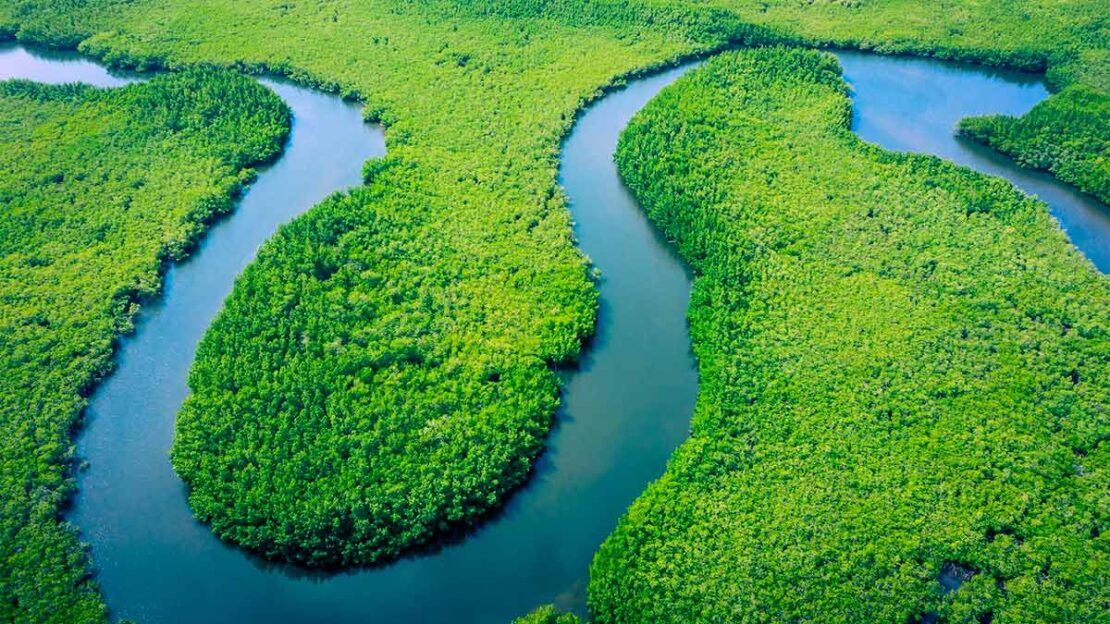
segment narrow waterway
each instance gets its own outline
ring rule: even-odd
[[[506,622],[540,604],[553,601],[583,613],[587,567],[594,551],[644,486],[661,473],[673,449],[685,438],[698,385],[684,320],[690,285],[684,267],[655,233],[619,179],[611,158],[620,131],[639,108],[687,67],[639,81],[590,108],[564,146],[562,179],[574,206],[582,248],[604,272],[598,332],[576,370],[568,371],[559,422],[529,484],[509,500],[504,511],[462,542],[381,568],[326,574],[263,561],[218,540],[189,514],[183,487],[168,462],[174,416],[187,393],[186,378],[198,342],[238,274],[273,230],[332,191],[358,184],[360,163],[383,152],[381,137],[361,124],[356,109],[332,97],[267,80],[294,110],[293,136],[283,157],[259,177],[233,215],[210,230],[197,254],[167,274],[164,297],[143,310],[135,334],[122,341],[115,372],[93,394],[77,450],[89,467],[79,476],[79,493],[70,517],[91,547],[97,576],[114,618],[132,618],[145,624],[169,622]],[[133,77],[116,76],[75,55],[0,48],[0,78],[24,77],[46,82],[82,81],[102,86],[123,85]]]
[[[563,147],[561,181],[569,195],[581,248],[603,272],[598,332],[576,370],[567,371],[563,407],[534,476],[497,516],[461,542],[380,568],[327,575],[262,561],[220,541],[191,517],[182,487],[168,463],[174,417],[187,392],[185,381],[197,343],[238,274],[275,228],[332,192],[358,183],[361,161],[384,152],[381,134],[362,124],[355,106],[280,82],[266,81],[294,108],[294,131],[284,157],[261,174],[232,216],[212,228],[196,255],[167,274],[165,296],[143,310],[134,335],[123,339],[115,372],[93,395],[78,453],[90,466],[80,475],[78,496],[71,517],[91,546],[97,575],[114,617],[135,619],[145,624],[187,622],[422,622],[502,624],[546,601],[583,613],[588,561],[628,505],[662,470],[673,449],[685,439],[698,384],[685,324],[690,277],[665,242],[658,237],[620,181],[612,157],[619,134],[636,111],[690,66],[634,81],[585,110]],[[973,113],[948,111],[946,76],[974,85],[984,112],[1022,112],[1046,94],[1036,79],[923,60],[912,82],[897,77],[907,68],[903,59],[842,54],[848,78],[856,88],[857,130],[866,138],[896,149],[930,151],[949,137],[955,118]],[[70,55],[43,55],[10,46],[0,49],[0,78],[23,77],[49,82],[80,80],[110,87],[130,80]],[[934,104],[954,118],[939,118],[913,89],[923,81],[931,85]],[[899,145],[869,131],[882,126],[892,120]],[[1086,223],[1080,220],[1068,232],[1079,241]],[[998,159],[1007,176],[1024,172]]]
[[[1005,178],[1018,188],[1044,201],[1076,247],[1103,273],[1110,272],[1110,207],[1047,174],[1018,167],[1007,157],[977,142],[955,135],[954,130],[959,120],[966,117],[996,114],[1020,116],[1049,95],[1041,75],[918,58],[881,56],[840,50],[837,54],[844,69],[845,78],[853,88],[853,128],[861,138],[892,150],[932,154],[985,173]]]

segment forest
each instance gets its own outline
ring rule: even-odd
[[[871,50],[887,54],[912,54],[1046,72],[1050,86],[1060,91],[1020,119],[998,116],[963,121],[960,133],[996,148],[1029,168],[1045,170],[1105,202],[1110,198],[1110,47],[1110,34],[1105,3],[1097,1],[1066,3],[993,0],[971,4],[962,0],[923,2],[916,0],[850,0],[839,2],[792,2],[788,0],[714,0],[711,5],[731,9],[746,22],[765,26],[784,37],[811,45]]]
[[[128,330],[140,304],[158,293],[165,263],[184,257],[210,221],[231,209],[239,192],[252,178],[252,168],[279,155],[290,126],[288,110],[276,95],[240,74],[197,68],[111,91],[79,86],[47,86],[21,81],[0,82],[0,327],[0,438],[4,447],[0,457],[0,621],[95,621],[106,616],[96,588],[85,572],[85,556],[72,529],[57,518],[73,484],[73,439],[90,388],[111,370],[114,342]]]
[[[1044,101],[1023,117],[995,116],[965,119],[959,126],[960,133],[988,145],[1012,157],[1023,166],[1046,171],[1105,202],[1110,204],[1110,106],[1105,95],[1086,85],[1075,85],[1067,88],[1055,96]]]
[[[420,89],[444,82],[455,85],[467,102],[482,103],[500,122],[493,127],[480,115],[462,120],[435,100],[422,101],[443,123],[377,108],[372,113],[387,125],[391,155],[366,167],[366,186],[329,200],[281,230],[246,271],[201,346],[189,383],[194,392],[179,416],[173,465],[189,486],[191,507],[222,537],[270,557],[316,566],[368,564],[394,557],[445,532],[475,522],[524,481],[550,427],[559,397],[555,366],[573,360],[593,327],[597,297],[584,260],[574,247],[563,197],[554,190],[555,153],[537,139],[549,131],[553,145],[577,104],[550,100],[549,93],[583,93],[573,82],[591,79],[572,69],[578,48],[552,49],[551,43],[579,37],[576,31],[541,33],[535,17],[505,6],[497,23],[524,47],[511,57],[474,43],[441,51]],[[546,73],[543,87],[524,94],[501,74],[520,70],[533,49]],[[452,28],[483,33],[491,26],[475,5],[460,12]],[[614,32],[637,13],[608,15]],[[611,62],[622,63],[629,52],[620,51]],[[415,40],[422,45],[436,38],[426,34]]]
[[[559,146],[582,107],[631,76],[728,48],[755,45],[838,46],[957,59],[1044,72],[1059,92],[1024,118],[969,120],[963,132],[1097,195],[1105,192],[1110,43],[1102,0],[1048,3],[869,0],[800,3],[789,0],[420,0],[206,0],[0,0],[0,37],[78,50],[114,66],[175,71],[214,64],[244,73],[276,73],[365,103],[367,119],[385,124],[390,156],[366,164],[366,184],[324,202],[281,230],[246,271],[201,346],[190,380],[193,395],[180,414],[172,462],[187,484],[193,511],[223,538],[276,559],[326,567],[384,562],[492,513],[529,475],[559,405],[559,367],[576,360],[596,321],[598,300],[587,257],[578,252],[557,173]],[[1105,405],[1105,387],[1094,384],[1105,350],[1105,282],[1087,274],[1041,207],[999,184],[925,159],[882,156],[855,143],[844,127],[844,88],[826,56],[796,53],[807,71],[788,72],[779,50],[758,58],[735,55],[699,75],[748,93],[733,71],[758,60],[772,95],[827,123],[808,132],[797,119],[774,122],[812,156],[816,180],[796,180],[796,197],[737,183],[790,177],[793,165],[769,137],[758,145],[770,162],[759,167],[715,143],[718,171],[701,171],[693,142],[671,157],[651,149],[649,135],[673,128],[647,113],[623,144],[643,161],[621,163],[634,187],[638,167],[658,167],[655,183],[691,189],[682,208],[706,220],[671,232],[667,210],[645,181],[639,189],[655,220],[703,275],[691,317],[696,328],[713,321],[733,333],[698,347],[704,381],[695,435],[598,556],[590,593],[600,621],[623,620],[665,591],[672,620],[720,618],[738,586],[750,590],[744,604],[780,594],[794,576],[772,580],[768,559],[751,560],[755,588],[720,576],[741,547],[718,549],[700,564],[689,550],[671,566],[660,557],[715,532],[770,530],[770,525],[722,526],[709,509],[689,510],[695,488],[717,488],[704,505],[733,504],[758,483],[729,480],[753,461],[745,427],[760,420],[735,406],[738,374],[773,370],[782,339],[815,339],[814,347],[790,354],[804,372],[847,376],[812,380],[830,395],[767,436],[762,452],[812,436],[812,448],[841,439],[864,445],[870,438],[831,415],[837,390],[875,357],[904,377],[874,383],[874,414],[888,418],[889,435],[922,435],[923,418],[984,429],[969,444],[1009,444],[1022,449],[995,490],[974,479],[953,513],[974,509],[955,542],[907,553],[908,535],[893,536],[887,550],[842,560],[798,547],[793,574],[823,569],[844,593],[817,597],[798,591],[781,608],[800,609],[803,595],[853,614],[881,602],[891,615],[1033,613],[1030,564],[1056,540],[1075,548],[1065,529],[1022,535],[1001,519],[988,545],[976,542],[996,516],[1017,524],[1027,510],[997,510],[986,503],[1026,485],[1036,461],[1053,467],[1036,491],[1049,498],[1068,456],[1058,433],[1037,429],[1070,417],[1085,471],[1099,475],[1093,440],[1106,428],[1091,405]],[[50,605],[61,621],[96,621],[104,616],[71,532],[58,519],[81,397],[110,366],[111,339],[133,312],[132,297],[156,291],[158,268],[177,252],[151,248],[140,285],[126,287],[123,312],[112,308],[83,378],[69,356],[39,361],[35,379],[72,379],[63,399],[44,399],[31,412],[52,427],[48,444],[17,428],[4,461],[28,467],[49,453],[53,484],[5,501],[5,524],[38,546],[0,558],[1,619],[35,620]],[[882,267],[867,266],[859,243],[825,248],[861,265],[851,276],[828,264],[806,265],[805,283],[790,283],[791,311],[854,279],[861,297],[827,313],[846,315],[897,294],[919,330],[934,303],[932,345],[919,335],[913,360],[891,333],[850,351],[816,318],[767,332],[760,362],[734,351],[756,339],[732,308],[761,309],[749,271],[762,271],[767,246],[798,257],[810,246],[839,244],[804,237],[813,220],[850,230],[849,203],[902,209],[885,217],[921,226],[920,240],[887,242]],[[217,198],[185,215],[162,208],[171,235],[146,237],[175,250],[200,233],[203,214],[227,210],[243,167],[276,154],[278,120],[215,149],[220,180],[186,185]],[[719,93],[691,79],[678,93],[701,94],[704,140],[750,129],[729,114],[775,117],[786,105],[754,99],[733,110],[718,104]],[[931,259],[898,253],[949,233],[957,196],[972,203],[974,231],[955,233]],[[106,168],[180,180],[190,160],[132,162],[98,150]],[[1090,578],[1053,560],[1063,589],[1046,588],[1038,607],[1049,611],[1071,596],[1088,596]],[[1003,340],[1013,349],[963,362],[928,361],[965,330],[979,349]],[[793,207],[782,215],[745,216],[730,226],[711,216],[727,198]],[[964,304],[938,291],[902,291],[898,271],[941,275],[976,304]],[[936,575],[948,562],[980,566],[967,591],[934,597]],[[868,598],[851,593],[869,580],[855,574],[873,560],[898,568],[882,578],[912,579]],[[1015,243],[1029,244],[1022,271],[986,285]],[[919,512],[937,491],[917,482],[899,501],[901,513]],[[975,415],[1000,410],[1025,414],[1020,436]],[[1006,371],[1014,388],[974,387],[976,366]],[[929,450],[921,465],[944,466],[944,451],[914,437],[899,453]],[[749,504],[783,492],[802,498],[813,490],[769,482]],[[877,511],[863,502],[845,521],[873,530]],[[105,293],[98,265],[83,265],[81,287]],[[843,154],[855,167],[837,175],[819,152]],[[1021,404],[1032,383],[1045,385],[1044,405]],[[710,472],[715,460],[720,474],[694,484],[680,469]],[[26,365],[5,343],[2,367]],[[1081,381],[1060,389],[1054,366]],[[1001,240],[987,236],[991,218],[1005,223]],[[651,515],[668,495],[675,514]],[[989,592],[987,570],[1009,581]],[[865,180],[863,197],[836,196]],[[1069,297],[1049,297],[1048,274]],[[13,390],[11,400],[30,401],[37,390]],[[921,474],[886,474],[873,461],[874,480]],[[775,389],[782,404],[803,386]],[[120,228],[144,220],[133,206]],[[933,511],[928,524],[940,536],[941,512]],[[925,362],[939,370],[916,373],[909,362]],[[788,525],[776,539],[809,534]],[[255,100],[243,100],[243,110],[270,110]],[[845,359],[827,371],[820,355]],[[53,588],[51,594],[28,593],[32,583]],[[855,222],[863,234],[884,220]],[[908,196],[930,210],[911,214]],[[727,436],[701,423],[718,419]],[[806,99],[798,86],[823,88]],[[812,487],[832,487],[826,473]],[[764,539],[753,531],[736,544]],[[1075,503],[1058,492],[1055,506]]]
[[[528,614],[515,619],[514,624],[581,624],[581,619],[574,615],[569,613],[561,613],[552,605],[545,605]]]
[[[113,65],[175,69],[212,62],[249,72],[269,71],[367,102],[367,118],[386,124],[390,156],[367,166],[367,186],[329,200],[285,228],[261,250],[257,262],[243,275],[203,344],[190,381],[195,393],[180,415],[173,462],[189,486],[192,507],[223,537],[277,558],[323,566],[375,562],[481,516],[523,480],[541,446],[559,398],[555,365],[573,360],[593,326],[597,296],[585,260],[575,249],[564,198],[556,187],[557,146],[582,104],[620,76],[723,44],[718,38],[700,41],[670,30],[650,31],[635,8],[600,16],[613,23],[565,26],[543,17],[481,14],[482,5],[357,3],[358,11],[337,12],[335,3],[207,3],[203,13],[181,3],[118,3],[94,1],[71,3],[0,3],[0,21],[21,40],[79,47]],[[28,578],[83,579],[84,561],[69,560],[64,571],[31,565],[20,572]],[[254,24],[254,34],[227,29],[230,24]],[[308,27],[316,45],[296,45]],[[75,612],[60,616],[69,621],[87,619]],[[15,584],[7,572],[0,585]]]
[[[673,457],[664,476],[642,495],[598,553],[591,568],[590,606],[597,622],[803,621],[1092,622],[1105,617],[1110,549],[1101,531],[1108,521],[1105,496],[1110,479],[1106,407],[1110,394],[1110,283],[1071,247],[1043,205],[1005,183],[927,156],[886,152],[859,140],[849,129],[850,99],[833,56],[800,49],[767,48],[721,54],[666,89],[643,109],[623,133],[617,154],[619,170],[653,221],[696,271],[689,317],[701,388],[690,439]]]

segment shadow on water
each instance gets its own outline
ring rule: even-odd
[[[163,296],[144,307],[133,334],[120,342],[116,371],[93,393],[77,450],[90,467],[79,475],[79,490],[71,516],[91,546],[100,584],[114,615],[148,623],[349,622],[503,623],[545,602],[583,613],[588,561],[629,504],[662,471],[673,449],[686,438],[697,390],[697,376],[684,320],[690,287],[688,271],[648,222],[619,178],[612,157],[619,134],[633,114],[690,65],[632,81],[585,110],[563,145],[560,178],[570,200],[580,246],[602,272],[600,313],[596,334],[577,366],[561,372],[565,387],[556,425],[528,483],[483,525],[388,566],[335,573],[310,571],[258,559],[224,543],[190,515],[183,486],[168,463],[175,413],[187,393],[186,378],[197,344],[241,270],[275,229],[330,193],[359,184],[361,162],[385,152],[381,133],[363,124],[356,106],[282,81],[263,80],[291,105],[295,118],[292,137],[282,158],[265,169],[232,216],[213,225],[191,259],[168,270]],[[868,140],[902,139],[893,149],[934,150],[938,134],[950,140],[954,119],[976,111],[930,111],[910,88],[921,87],[943,109],[953,106],[943,93],[954,79],[974,86],[987,112],[1022,112],[1045,95],[1043,88],[1025,78],[929,61],[906,65],[904,60],[841,53],[847,76],[856,88],[857,130]],[[43,55],[12,46],[0,48],[0,76],[117,86],[130,80],[69,53]],[[1085,224],[1081,219],[1070,233],[1077,238]]]
[[[74,52],[34,47],[26,47],[10,41],[0,43],[0,79],[23,79],[52,84],[59,84],[71,82],[80,82],[102,87],[118,87],[143,79],[143,75],[133,72],[110,70]]]

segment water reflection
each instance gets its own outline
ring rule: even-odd
[[[844,68],[844,76],[853,88],[853,128],[863,139],[893,150],[932,154],[985,173],[1005,178],[1022,190],[1044,201],[1076,247],[1103,272],[1110,271],[1110,207],[1045,173],[1023,169],[1007,157],[974,141],[954,135],[956,124],[965,117],[995,114],[1022,115],[1049,94],[1041,77],[1033,74],[907,57],[884,57],[856,52],[836,52]]]

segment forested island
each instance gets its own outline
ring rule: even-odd
[[[855,0],[846,2],[639,0],[256,0],[0,0],[0,36],[25,43],[79,51],[110,66],[164,72],[146,83],[113,90],[0,82],[2,303],[0,425],[4,434],[0,552],[0,621],[98,622],[107,619],[90,562],[62,517],[76,467],[72,439],[86,398],[110,369],[113,346],[142,302],[157,294],[165,265],[184,256],[213,217],[229,212],[255,167],[278,156],[291,120],[279,98],[243,74],[275,74],[364,103],[366,120],[385,125],[389,156],[366,163],[364,184],[328,199],[284,227],[258,251],[199,346],[171,457],[195,515],[221,538],[267,560],[320,569],[384,566],[483,523],[528,481],[560,405],[561,371],[579,361],[599,318],[598,277],[578,248],[558,173],[560,146],[583,107],[633,78],[692,59],[713,57],[647,106],[623,135],[617,158],[621,176],[695,276],[688,320],[701,380],[691,437],[615,528],[590,569],[589,614],[597,622],[794,621],[1094,622],[1110,612],[1110,553],[1106,539],[1110,284],[1069,242],[1044,205],[1003,182],[929,157],[890,153],[859,141],[850,130],[851,103],[835,59],[814,47],[840,47],[956,60],[1045,73],[1055,93],[1024,116],[965,119],[958,132],[1105,201],[1110,199],[1110,16],[1104,2]],[[570,622],[576,617],[545,606],[522,622]]]

